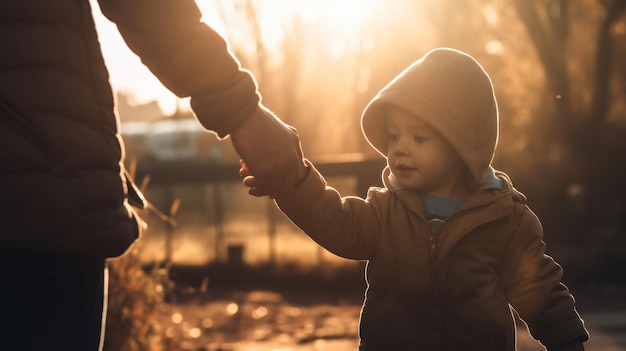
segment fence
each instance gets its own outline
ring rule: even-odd
[[[194,160],[174,160],[166,162],[146,159],[138,162],[135,177],[139,182],[149,176],[150,181],[145,194],[153,206],[167,212],[174,200],[179,200],[180,206],[175,217],[176,225],[165,222],[148,212],[141,213],[149,228],[139,244],[141,257],[145,263],[164,261],[178,265],[202,265],[227,262],[233,264],[251,265],[268,264],[276,267],[296,265],[303,268],[324,265],[344,265],[350,262],[333,255],[318,246],[289,221],[269,199],[249,196],[238,175],[238,165],[229,163],[201,162]],[[380,175],[385,163],[383,159],[364,159],[358,155],[343,155],[345,156],[314,160],[316,166],[325,176],[329,184],[345,195],[365,196],[369,186],[380,185]]]

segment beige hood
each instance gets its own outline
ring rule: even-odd
[[[364,110],[361,121],[363,133],[370,144],[382,155],[386,157],[386,130],[383,105],[394,105],[404,109],[420,118],[434,128],[455,148],[470,170],[473,184],[479,185],[484,172],[490,165],[496,148],[498,136],[498,113],[497,104],[490,78],[478,62],[466,53],[447,48],[432,50],[401,73],[384,88],[377,95]]]

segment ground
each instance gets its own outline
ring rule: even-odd
[[[301,293],[296,299],[273,291],[253,290],[193,297],[180,301],[173,301],[162,306],[160,313],[167,337],[177,340],[181,350],[190,351],[335,351],[357,350],[357,330],[360,305],[354,298],[342,299],[320,296],[307,296]],[[585,344],[586,351],[626,351],[626,310],[609,305],[594,306],[593,311],[581,313],[592,336],[591,340]],[[518,334],[518,351],[540,351],[545,349],[530,337],[524,326],[520,326]]]

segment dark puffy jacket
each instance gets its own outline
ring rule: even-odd
[[[117,256],[125,252],[137,237],[137,225],[131,214],[122,164],[124,153],[118,129],[119,122],[114,111],[114,100],[100,48],[88,0],[4,0],[0,14],[0,180],[0,247],[46,251],[100,258]],[[259,98],[253,78],[240,68],[220,36],[200,21],[201,14],[193,0],[100,0],[100,6],[104,14],[117,25],[128,45],[169,89],[181,97],[191,96],[192,106],[202,125],[224,136],[259,106]]]

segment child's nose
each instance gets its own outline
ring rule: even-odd
[[[405,138],[400,138],[396,144],[395,143],[394,148],[393,150],[396,155],[406,155],[408,152],[407,144],[405,140]]]

